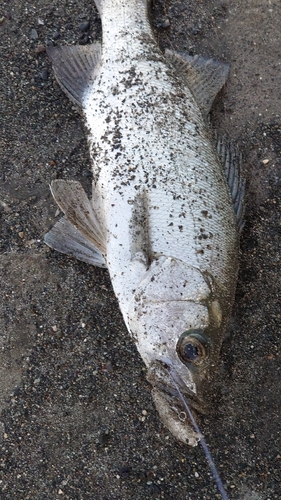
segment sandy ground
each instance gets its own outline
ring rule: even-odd
[[[50,40],[57,44],[76,43],[82,35],[80,24],[89,21],[91,25],[86,33],[89,42],[101,36],[100,23],[92,1],[0,0],[1,146],[0,208],[1,222],[0,245],[1,300],[0,305],[0,454],[0,497],[4,499],[136,500],[154,498],[199,500],[221,498],[214,485],[201,447],[193,449],[177,442],[161,424],[152,402],[143,364],[128,335],[116,302],[107,273],[48,250],[43,242],[43,235],[60,216],[47,188],[54,178],[79,179],[89,193],[91,178],[85,131],[81,118],[55,83],[43,46]],[[210,119],[220,134],[227,134],[239,144],[243,155],[247,182],[246,221],[241,243],[241,266],[235,306],[228,336],[224,342],[211,413],[200,422],[231,500],[272,500],[281,498],[281,451],[280,428],[281,391],[280,346],[280,252],[281,48],[281,5],[279,0],[231,0],[155,1],[152,19],[160,46],[212,56],[231,63],[231,74],[226,88],[216,102]]]

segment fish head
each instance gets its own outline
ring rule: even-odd
[[[206,405],[204,399],[205,387],[213,372],[219,356],[221,340],[222,315],[219,303],[213,298],[211,285],[198,269],[188,266],[184,262],[163,256],[152,264],[135,292],[130,304],[129,315],[127,323],[136,343],[138,349],[148,369],[147,378],[152,386],[152,395],[162,421],[177,439],[192,445],[196,445],[200,437],[193,429],[182,400],[178,395],[179,390],[192,412],[206,413]]]

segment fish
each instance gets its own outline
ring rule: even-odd
[[[162,422],[179,441],[195,447],[201,438],[190,422],[182,397],[195,415],[208,411],[209,396],[219,361],[222,343],[229,320],[234,299],[239,263],[239,232],[243,223],[243,204],[244,184],[241,174],[241,157],[236,147],[223,139],[213,140],[208,117],[213,101],[226,82],[230,65],[210,58],[167,50],[163,53],[156,42],[148,16],[149,0],[94,0],[102,21],[102,41],[83,46],[46,47],[58,83],[74,104],[81,108],[86,123],[93,176],[91,201],[80,183],[74,180],[56,179],[51,184],[51,192],[64,215],[45,236],[45,243],[56,250],[73,256],[92,265],[107,269],[127,328],[147,368],[147,379],[151,385],[151,394]]]

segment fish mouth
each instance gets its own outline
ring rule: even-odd
[[[171,364],[156,359],[150,366],[147,373],[147,379],[152,386],[152,396],[161,419],[164,424],[172,433],[177,439],[192,446],[196,446],[202,436],[198,432],[194,430],[194,423],[198,418],[198,414],[203,414],[207,413],[207,408],[203,401],[197,396],[195,392],[185,384]]]
[[[190,409],[202,414],[207,414],[207,406],[187,384],[183,382],[182,378],[178,374],[171,363],[160,360],[155,360],[148,369],[147,375],[147,379],[153,387],[157,387],[159,391],[167,395],[167,398],[171,397],[176,398],[181,400],[178,393],[180,392]]]

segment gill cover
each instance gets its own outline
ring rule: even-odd
[[[211,293],[209,285],[199,270],[186,264],[182,261],[164,255],[152,262],[148,270],[139,284],[132,298],[129,306],[127,323],[132,334],[136,341],[139,350],[147,366],[155,359],[168,358],[184,370],[185,366],[178,355],[177,345],[181,335],[190,330],[203,330],[207,328],[209,323],[209,315],[207,303]]]

